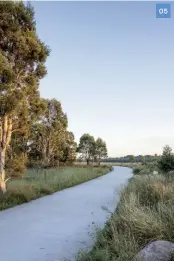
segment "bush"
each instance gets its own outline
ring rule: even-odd
[[[23,177],[26,170],[27,157],[26,159],[25,155],[21,154],[23,155],[18,156],[20,155],[14,155],[12,159],[8,159],[8,160],[6,164],[6,168],[7,176],[10,177]]]
[[[139,174],[140,175],[148,175],[153,173],[149,170],[151,169],[145,168],[141,170]]]
[[[159,173],[158,163],[156,162],[150,162],[152,163],[147,163],[134,167],[133,172],[136,175],[148,175],[153,174],[153,171],[158,171]]]
[[[140,174],[140,173],[143,169],[143,167],[141,166],[137,166],[133,168],[133,174],[137,175]]]
[[[169,172],[174,170],[174,154],[172,153],[172,149],[167,145],[166,145],[163,150],[163,153],[159,161],[158,162],[158,166],[161,171],[165,174]]]

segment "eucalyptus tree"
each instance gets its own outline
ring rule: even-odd
[[[7,149],[11,141],[12,133],[17,132],[23,133],[27,130],[31,123],[35,118],[44,108],[44,104],[42,103],[38,89],[40,79],[44,77],[46,73],[45,62],[50,50],[39,38],[36,31],[36,25],[34,17],[34,10],[30,4],[25,5],[23,2],[4,1],[0,1],[0,185],[3,192],[6,191],[5,165]]]
[[[86,160],[87,164],[88,166],[90,162],[94,157],[95,151],[95,141],[94,137],[86,133],[81,136],[77,152],[80,153],[84,160]]]
[[[98,138],[95,143],[95,155],[99,165],[100,165],[101,160],[102,158],[106,158],[107,156],[107,149],[106,142],[104,141],[100,138]]]

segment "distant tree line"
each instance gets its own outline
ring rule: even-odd
[[[143,163],[156,161],[158,160],[160,156],[159,157],[156,153],[155,155],[137,155],[139,156],[129,155],[121,157],[116,157],[110,158],[112,157],[107,158],[103,158],[102,161],[104,162],[108,162],[125,163]]]

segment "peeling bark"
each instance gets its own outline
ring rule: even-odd
[[[6,182],[7,180],[5,178],[5,164],[6,152],[7,148],[9,145],[11,140],[12,130],[12,120],[9,116],[5,116],[1,118],[0,131],[0,167],[0,187],[4,194],[6,191]]]

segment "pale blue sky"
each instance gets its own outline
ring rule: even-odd
[[[39,37],[49,45],[52,50],[47,62],[48,74],[41,82],[40,89],[42,97],[55,98],[61,101],[64,111],[68,116],[70,130],[74,132],[77,142],[82,133],[89,133],[96,138],[99,136],[105,140],[108,146],[109,156],[118,156],[128,154],[148,154],[161,153],[163,146],[168,143],[174,148],[174,18],[166,19],[156,19],[156,2],[33,2]],[[174,10],[172,5],[172,16]]]

